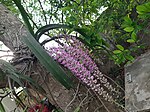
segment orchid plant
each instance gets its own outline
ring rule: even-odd
[[[118,97],[118,90],[112,86],[105,75],[101,72],[96,64],[91,57],[89,49],[80,41],[74,36],[66,36],[65,34],[64,38],[65,42],[64,41],[63,45],[59,45],[56,47],[52,47],[46,48],[49,55],[55,60],[68,69],[83,83],[86,85],[95,92],[104,97],[105,100],[112,102]]]

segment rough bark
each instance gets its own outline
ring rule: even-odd
[[[0,34],[0,41],[2,41],[10,50],[11,48],[11,51],[15,52],[15,48],[17,48],[21,46],[25,46],[24,43],[20,42],[22,41],[20,40],[23,35],[26,35],[27,31],[27,30],[23,24],[22,25],[21,21],[19,21],[17,17],[16,17],[5,7],[1,4],[0,5],[0,30],[2,34],[1,36]]]

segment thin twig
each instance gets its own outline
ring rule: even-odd
[[[45,21],[46,25],[48,24],[47,21],[46,15],[41,2],[42,1],[38,0],[39,3],[42,10]]]
[[[37,25],[29,15],[27,12],[27,15],[28,17],[36,28],[39,29],[39,27]]]
[[[59,10],[59,6],[58,8],[57,6],[55,11],[53,10],[54,8],[53,9],[51,4],[51,8],[50,13],[52,14],[49,18],[49,25],[51,23],[53,15],[55,15],[55,13]],[[53,14],[51,13],[54,12]],[[50,1],[51,3],[51,0]],[[55,22],[56,22],[56,21],[55,20]]]
[[[27,5],[26,7],[27,15],[29,19],[29,21],[30,19],[33,24],[33,28],[35,26],[38,30],[38,27],[32,18],[31,16],[30,18],[30,14],[29,16],[30,12],[32,13],[33,11],[34,10],[30,11],[28,9]],[[24,4],[25,4],[27,3],[23,0]]]
[[[87,102],[86,102],[81,105],[83,107],[85,105],[90,103],[91,102],[93,101],[91,100],[92,101],[89,100],[94,98],[93,97],[92,95],[91,97],[89,97]]]
[[[111,112],[109,110],[101,99],[96,93],[97,92],[94,92],[97,97],[102,104],[106,110],[107,112]]]
[[[0,52],[11,52],[11,50],[0,50]]]
[[[67,112],[67,108],[71,105],[74,100],[75,100],[79,90],[80,84],[80,83],[79,81],[77,88],[76,93],[75,91],[75,96],[73,98],[66,107],[65,110],[65,112]]]
[[[101,106],[96,108],[94,111],[95,112],[104,106],[102,104]]]
[[[7,57],[14,57],[14,55],[2,55],[4,56],[0,56],[0,58]]]
[[[99,101],[95,96],[94,94],[94,97],[92,91],[90,91],[88,92],[92,95],[96,102],[99,107],[103,106],[104,105],[100,105]],[[87,86],[86,89],[88,89]]]
[[[83,102],[88,98],[88,94],[90,90],[89,88],[86,94],[86,97],[80,102],[79,107],[82,106]]]

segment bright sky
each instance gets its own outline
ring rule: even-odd
[[[8,47],[6,47],[0,40],[0,59],[2,59],[8,61],[12,59],[13,57],[13,53],[10,51]]]

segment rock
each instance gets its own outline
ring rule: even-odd
[[[125,106],[126,104],[126,109],[130,112],[150,112],[150,80],[150,51],[137,58],[134,63],[126,67],[125,72],[125,84],[126,94],[125,92],[126,97]]]

